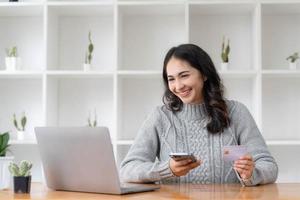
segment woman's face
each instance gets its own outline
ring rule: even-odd
[[[207,79],[195,68],[190,66],[190,64],[186,61],[173,57],[169,60],[169,61],[166,67],[167,76],[168,78],[168,85],[171,92],[181,99],[183,103],[190,104],[198,104],[203,102],[203,93],[202,93],[204,82]]]

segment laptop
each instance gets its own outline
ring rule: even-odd
[[[38,146],[43,166],[47,186],[52,189],[59,190],[100,193],[115,194],[125,194],[138,192],[151,191],[159,189],[159,185],[153,184],[126,184],[124,185],[120,183],[119,175],[114,158],[113,149],[108,128],[104,127],[36,127],[35,130]]]

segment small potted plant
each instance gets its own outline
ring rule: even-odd
[[[225,37],[223,37],[222,46],[222,50],[221,57],[222,61],[221,66],[221,70],[226,71],[224,70],[228,70],[229,56],[230,50],[229,39],[227,40],[227,44],[225,44]]]
[[[298,52],[295,52],[295,53],[286,58],[289,62],[289,68],[292,70],[296,70],[297,65],[296,61],[300,58]]]
[[[24,138],[25,134],[25,128],[27,121],[27,119],[25,115],[25,112],[23,112],[23,114],[21,118],[21,128],[19,127],[18,122],[16,118],[16,114],[13,114],[13,121],[14,125],[17,130],[17,139],[20,140],[24,140],[25,136]]]
[[[9,187],[10,183],[10,177],[8,169],[9,163],[13,161],[14,158],[11,156],[7,156],[6,154],[8,150],[9,146],[9,138],[10,140],[9,132],[4,132],[6,133],[0,133],[0,189],[4,189]]]
[[[20,69],[21,61],[20,57],[18,57],[18,54],[17,47],[15,46],[10,49],[6,49],[6,59],[5,57],[6,69],[8,71],[14,71]]]
[[[24,160],[20,162],[19,166],[16,164],[12,162],[11,162],[9,166],[9,170],[13,177],[14,192],[17,193],[30,193],[31,185],[31,173],[30,171],[32,167],[32,163],[28,161]]]
[[[96,127],[97,125],[97,119],[96,108],[94,111],[94,119],[92,123],[91,116],[91,112],[89,112],[89,115],[87,120],[88,122],[88,126],[91,127]]]
[[[88,71],[91,70],[92,52],[93,54],[94,46],[91,39],[91,32],[89,32],[88,39],[89,40],[88,51],[86,52],[85,59],[84,67],[84,71]]]

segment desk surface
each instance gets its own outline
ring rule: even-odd
[[[142,200],[151,199],[159,200],[162,199],[166,200],[169,199],[210,199],[208,200],[217,199],[227,200],[238,199],[260,199],[269,200],[287,199],[291,200],[300,199],[300,183],[274,184],[252,187],[242,187],[236,184],[212,185],[196,185],[190,184],[166,185],[162,185],[160,189],[156,191],[124,195],[110,195],[86,193],[55,191],[48,189],[40,183],[33,183],[31,194],[15,194],[10,190],[0,191],[0,200],[21,199],[32,199],[39,200],[37,199],[62,200],[95,200],[102,199],[106,200],[121,199],[137,199],[135,200],[144,199]]]

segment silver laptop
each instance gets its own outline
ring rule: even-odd
[[[119,176],[115,161],[110,137],[108,129],[105,127],[98,127],[94,128],[86,127],[37,127],[35,130],[38,146],[40,153],[47,185],[50,189],[60,190],[88,192],[118,194],[123,194],[155,190],[159,188],[159,185],[151,184],[126,184],[125,188],[120,182]]]

